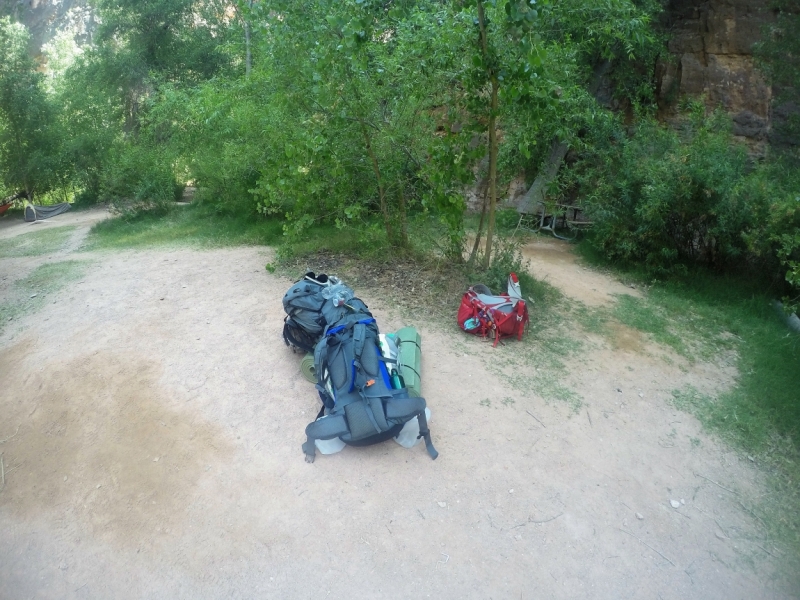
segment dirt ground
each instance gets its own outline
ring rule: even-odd
[[[406,450],[392,441],[368,448],[349,448],[306,465],[301,449],[306,425],[318,411],[316,392],[298,371],[299,359],[281,342],[282,296],[291,281],[265,271],[272,252],[264,247],[203,251],[187,249],[89,253],[77,251],[90,223],[106,215],[96,210],[35,226],[19,223],[0,226],[0,238],[61,224],[78,225],[68,247],[55,255],[0,259],[0,293],[44,261],[85,260],[91,265],[82,279],[53,295],[39,312],[13,321],[0,336],[0,438],[5,484],[0,493],[0,598],[463,598],[488,599],[572,598],[737,599],[794,597],[796,591],[749,508],[766,493],[756,465],[703,433],[697,420],[669,405],[670,391],[687,384],[711,393],[733,386],[737,374],[729,356],[714,364],[689,364],[621,326],[614,340],[588,336],[590,354],[572,360],[565,382],[585,399],[580,409],[518,392],[489,365],[498,356],[489,344],[425,322],[406,323],[379,290],[358,290],[386,332],[413,323],[423,336],[423,393],[432,411],[431,429],[440,457],[433,462],[421,446]],[[604,275],[581,266],[563,243],[541,240],[525,248],[534,272],[585,304],[609,304],[617,293],[639,293]]]

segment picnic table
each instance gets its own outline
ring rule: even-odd
[[[569,241],[575,239],[579,231],[590,228],[594,222],[587,219],[581,206],[558,203],[546,203],[538,200],[535,205],[535,210],[531,213],[521,213],[517,228],[535,232],[550,231],[556,238]],[[562,229],[572,233],[572,235],[561,235],[556,232],[560,222]]]

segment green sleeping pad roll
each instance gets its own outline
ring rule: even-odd
[[[398,362],[400,375],[402,376],[411,397],[421,397],[421,337],[417,330],[413,327],[405,327],[395,332],[395,341],[398,348]]]
[[[316,384],[317,380],[314,363],[314,358],[313,354],[307,353],[303,358],[300,366],[300,370],[304,377],[310,382]]]

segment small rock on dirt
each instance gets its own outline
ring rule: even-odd
[[[673,506],[671,507],[676,509],[678,508],[682,505],[681,504],[678,500],[670,500],[670,505]]]
[[[442,508],[445,508],[447,506],[446,502],[437,502],[438,506]]]
[[[635,515],[638,520],[643,520],[644,518],[644,516],[640,513],[639,512],[635,513]]]

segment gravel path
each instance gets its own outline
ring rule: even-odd
[[[392,442],[368,448],[349,448],[306,465],[301,450],[304,427],[318,411],[315,389],[299,375],[299,359],[281,343],[282,296],[290,281],[264,271],[272,251],[260,247],[202,251],[188,249],[82,254],[75,243],[58,256],[0,260],[0,277],[12,278],[46,260],[90,260],[85,277],[57,293],[38,313],[17,320],[0,335],[0,441],[6,485],[0,491],[0,598],[54,598],[440,598],[621,598],[686,599],[780,598],[792,596],[758,521],[746,510],[764,491],[757,467],[704,434],[696,420],[669,405],[670,391],[687,383],[710,393],[732,386],[736,369],[724,363],[691,365],[656,348],[632,329],[618,332],[621,343],[589,337],[587,354],[571,361],[566,383],[585,399],[578,410],[514,388],[510,375],[492,367],[515,347],[500,348],[419,322],[423,338],[423,392],[432,410],[431,430],[440,458],[434,463],[420,446],[407,450]],[[406,324],[377,290],[360,293],[387,332]],[[585,276],[579,264],[563,259],[557,276],[568,282]],[[543,253],[529,247],[534,273],[555,250],[548,246]],[[608,302],[596,285],[619,286],[601,274],[592,273],[597,302]],[[77,237],[89,227],[78,219]]]

